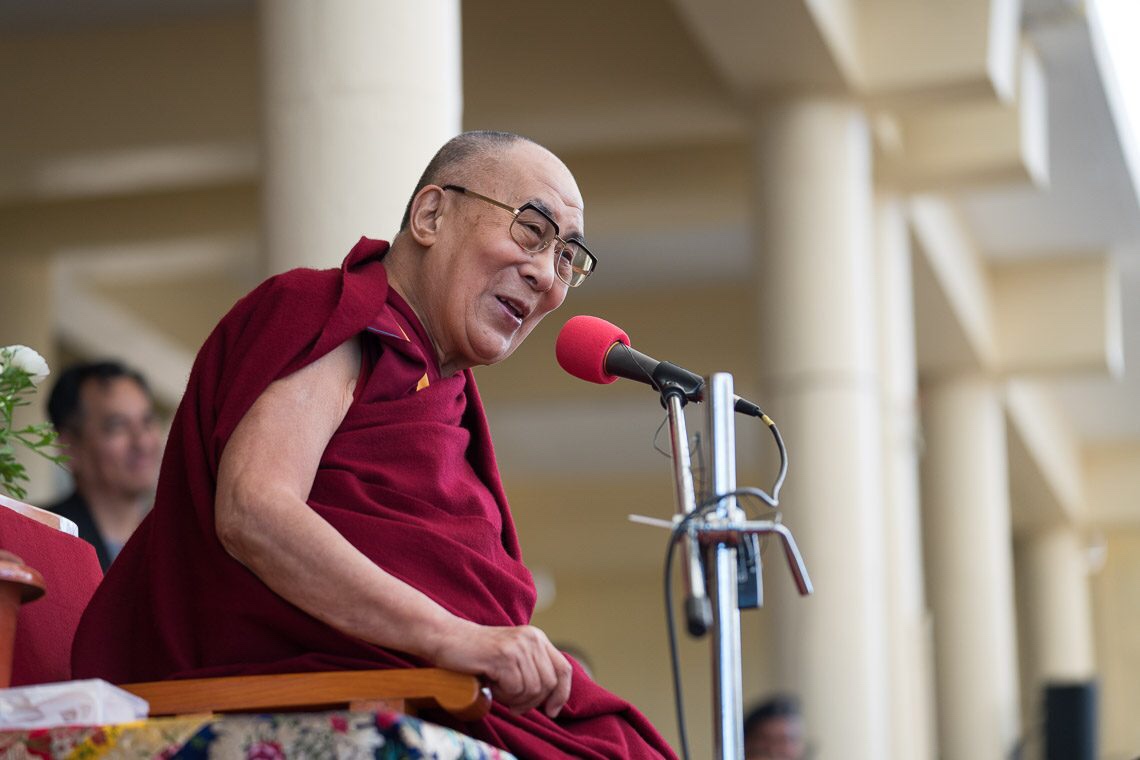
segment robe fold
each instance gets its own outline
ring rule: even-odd
[[[486,420],[470,370],[443,379],[430,340],[412,310],[389,285],[381,261],[388,244],[361,238],[338,270],[294,270],[266,281],[234,306],[201,348],[171,428],[154,507],[109,570],[81,620],[73,649],[74,678],[101,677],[115,683],[224,675],[425,665],[413,657],[345,635],[287,602],[224,550],[215,533],[213,504],[220,459],[227,440],[252,404],[271,383],[296,371],[350,339],[360,338],[363,358],[352,405],[323,453],[307,504],[380,567],[418,589],[456,615],[484,625],[522,625],[530,622],[535,598],[534,581],[522,561],[516,533],[498,473]],[[671,749],[636,709],[592,682],[575,663],[571,699],[554,721],[534,709],[519,717],[496,703],[486,718],[454,727],[524,758],[673,758]]]

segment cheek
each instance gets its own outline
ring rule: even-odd
[[[534,313],[527,319],[522,328],[525,334],[529,334],[544,318],[560,306],[563,302],[565,298],[565,288],[561,292],[557,293],[552,290],[539,304]]]
[[[113,465],[117,465],[125,458],[129,450],[129,439],[121,436],[116,436],[104,440],[101,446],[99,458],[105,463]]]
[[[538,309],[529,317],[516,334],[512,343],[512,351],[520,345],[543,319],[562,304],[565,298],[565,289],[560,294],[551,293],[549,299],[541,302]]]
[[[563,303],[568,293],[568,287],[557,282],[540,302],[535,314],[537,316],[536,323],[548,314],[560,307]]]

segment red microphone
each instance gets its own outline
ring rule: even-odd
[[[615,381],[619,375],[607,370],[606,359],[616,345],[630,346],[630,339],[622,329],[605,320],[593,316],[579,315],[568,320],[560,332],[556,342],[556,358],[561,367],[570,374],[580,379],[599,384],[608,384]]]
[[[647,384],[659,391],[668,388],[681,392],[689,401],[703,401],[705,384],[702,377],[676,365],[654,359],[630,347],[630,339],[622,329],[605,320],[593,316],[579,315],[567,320],[556,341],[556,358],[561,367],[570,374],[580,379],[601,384],[611,383],[619,377],[630,379]],[[764,414],[756,404],[735,396],[734,407],[737,412],[760,418]]]

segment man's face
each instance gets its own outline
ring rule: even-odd
[[[534,255],[522,249],[510,234],[511,213],[464,194],[448,192],[443,195],[438,238],[425,255],[419,312],[440,356],[445,375],[456,369],[496,363],[511,355],[543,317],[563,303],[568,287],[555,275],[552,246]],[[563,239],[583,235],[583,202],[572,175],[558,159],[544,149],[524,141],[508,149],[492,170],[464,180],[470,189],[518,208],[529,202],[541,207],[556,223]]]
[[[746,760],[803,760],[806,756],[806,745],[802,718],[793,716],[769,718],[754,728],[745,739],[745,750]]]
[[[118,376],[105,383],[97,379],[87,380],[80,389],[80,417],[77,429],[65,432],[61,439],[67,446],[65,453],[71,457],[69,464],[81,492],[110,493],[123,498],[137,498],[154,489],[157,478],[161,444],[161,437],[158,421],[150,399],[133,379]]]

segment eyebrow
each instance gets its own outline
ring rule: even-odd
[[[550,208],[540,199],[536,198],[531,198],[522,205],[529,205],[537,209],[547,216],[555,226],[555,234],[562,236],[559,225],[554,219],[554,214]],[[565,240],[578,242],[586,246],[586,241],[584,237],[581,233],[572,233],[562,238]]]

